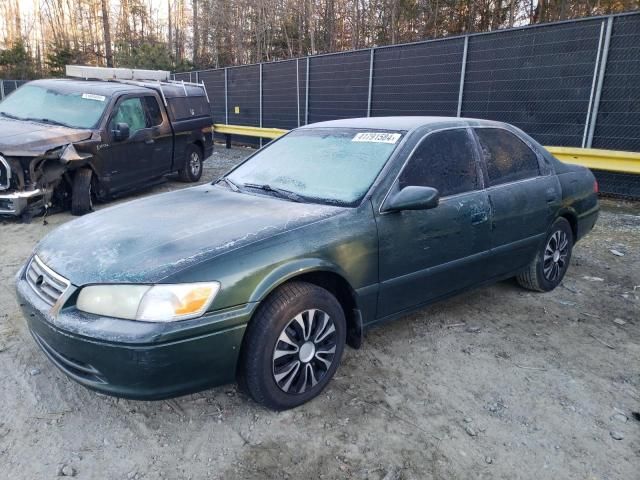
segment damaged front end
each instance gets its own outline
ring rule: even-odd
[[[9,216],[36,215],[45,211],[54,204],[62,206],[68,201],[71,180],[69,176],[70,164],[74,162],[74,167],[84,165],[92,155],[87,153],[79,153],[71,142],[70,143],[36,155],[33,151],[11,152],[11,155],[0,154],[0,216]]]

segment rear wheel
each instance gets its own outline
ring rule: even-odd
[[[336,298],[323,288],[304,282],[293,282],[286,284],[271,295],[260,308],[248,327],[243,348],[239,373],[241,386],[257,402],[276,410],[282,410],[299,406],[320,394],[335,373],[340,361],[346,338],[346,324],[343,311]]]
[[[196,182],[200,180],[203,172],[203,156],[202,151],[197,145],[190,145],[187,147],[185,163],[182,169],[178,172],[180,180],[186,182]]]
[[[92,180],[93,174],[91,170],[87,168],[81,168],[75,172],[73,179],[71,202],[71,211],[72,215],[80,216],[89,213],[93,210],[93,203]]]
[[[543,246],[527,269],[516,277],[519,284],[525,288],[537,291],[550,291],[560,284],[568,268],[572,252],[573,242],[573,233],[569,222],[564,218],[560,218],[555,221],[550,230]]]

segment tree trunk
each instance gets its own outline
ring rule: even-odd
[[[108,7],[108,0],[101,0],[102,16],[103,32],[105,48],[105,54],[107,67],[113,67],[113,58],[111,42],[111,37],[109,16]]]
[[[199,55],[200,43],[198,23],[198,0],[192,0],[193,20],[193,64],[197,67],[199,64]]]

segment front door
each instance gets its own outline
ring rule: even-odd
[[[148,124],[143,98],[139,96],[129,96],[120,99],[108,123],[108,129],[112,137],[107,154],[108,164],[107,170],[111,173],[111,190],[120,190],[129,188],[148,180],[153,174],[152,154],[153,148],[152,128]],[[118,123],[126,123],[129,127],[129,137],[117,142],[113,137],[113,133]]]
[[[439,131],[428,134],[420,142],[392,187],[392,191],[413,185],[435,187],[441,194],[439,206],[426,210],[376,214],[379,239],[379,265],[380,289],[378,309],[378,318],[398,313],[472,285],[483,279],[483,260],[488,256],[489,242],[490,208],[486,192],[482,188],[482,180],[473,139],[466,128]]]

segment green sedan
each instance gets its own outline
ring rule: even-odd
[[[302,127],[267,145],[214,183],[128,202],[70,222],[50,233],[37,247],[17,276],[17,292],[32,335],[47,357],[73,380],[102,393],[137,399],[162,399],[236,381],[253,399],[273,409],[290,409],[314,398],[326,387],[339,365],[345,344],[359,348],[365,329],[476,286],[515,276],[522,287],[543,292],[554,289],[562,280],[569,266],[573,244],[591,230],[598,216],[597,185],[589,169],[560,163],[534,140],[510,124],[472,119],[421,117],[383,117],[330,121]]]

